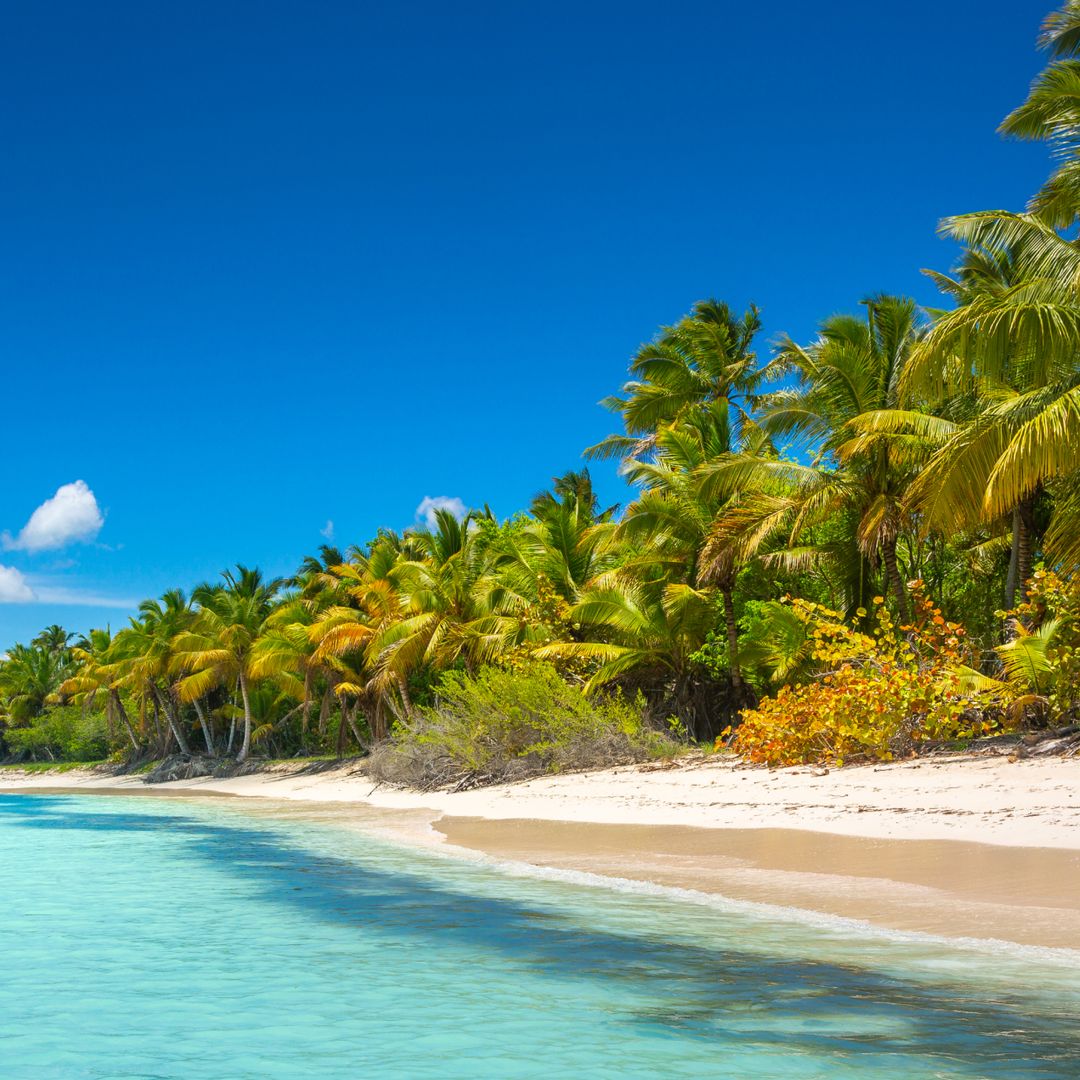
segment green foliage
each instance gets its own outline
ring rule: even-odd
[[[739,623],[739,660],[747,681],[760,692],[797,678],[810,659],[810,638],[805,621],[789,602],[779,600],[757,601],[746,601]],[[728,645],[723,631],[711,631],[705,644],[690,658],[702,666],[716,680],[722,679],[730,666]]]
[[[9,729],[4,733],[4,739],[10,753],[27,755],[34,760],[81,762],[100,761],[109,754],[109,745],[105,719],[100,712],[87,712],[76,706],[64,706],[51,709],[34,719],[28,726]]]
[[[1038,612],[1053,625],[1053,633],[1048,636],[1047,659],[1053,671],[1053,681],[1047,697],[1052,716],[1060,722],[1075,722],[1080,715],[1080,578],[1065,579],[1054,573],[1039,569],[1035,575],[1029,603],[1034,611]]]
[[[541,773],[645,759],[674,753],[678,746],[665,734],[648,729],[643,719],[644,703],[616,696],[587,698],[548,664],[535,664],[521,671],[489,666],[472,675],[455,671],[443,676],[436,705],[419,710],[414,719],[396,726],[391,742],[377,749],[372,765],[373,774],[383,779],[426,787],[441,786],[468,781],[474,784],[498,782]]]
[[[1034,705],[1051,723],[1073,723],[1080,717],[1080,578],[1063,578],[1054,572],[1039,567],[1033,576],[1027,602],[1006,615],[1015,636],[997,649],[1005,679],[1020,696],[1018,700],[1022,706]]]

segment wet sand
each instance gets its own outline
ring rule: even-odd
[[[788,829],[737,830],[444,817],[433,824],[449,843],[503,859],[696,890],[736,899],[804,909],[865,921],[880,927],[958,937],[989,938],[1044,947],[1080,949],[1080,852],[1051,848],[1025,848],[945,840],[881,840]]]

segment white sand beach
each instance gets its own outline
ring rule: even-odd
[[[797,768],[771,771],[711,758],[555,776],[463,792],[411,792],[375,785],[357,763],[318,769],[285,763],[243,776],[146,785],[139,777],[116,777],[93,771],[30,773],[8,768],[0,775],[0,790],[242,797],[264,800],[267,812],[309,813],[360,827],[390,831],[406,842],[439,843],[446,851],[638,880],[854,918],[890,928],[999,939],[1051,947],[1080,948],[1080,760],[949,757],[832,770]]]

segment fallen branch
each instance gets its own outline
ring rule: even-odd
[[[1074,723],[1059,728],[1042,732],[1026,734],[1021,741],[1027,746],[1034,746],[1051,739],[1059,739],[1080,733],[1080,724]]]

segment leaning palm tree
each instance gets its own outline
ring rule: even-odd
[[[129,693],[140,705],[140,716],[145,716],[149,706],[155,718],[161,713],[165,716],[168,732],[184,755],[191,752],[183,722],[172,691],[172,659],[174,643],[193,619],[190,602],[181,589],[168,590],[159,600],[146,600],[139,605],[139,617],[131,619],[128,626],[117,633],[109,654],[109,660],[102,670],[104,675],[117,690]],[[159,742],[158,750],[165,751],[167,737]]]
[[[193,598],[198,604],[198,615],[191,628],[177,635],[174,645],[177,670],[187,673],[178,683],[181,700],[197,701],[216,687],[238,685],[242,703],[244,726],[242,744],[236,760],[243,762],[250,754],[253,716],[251,693],[252,681],[258,678],[255,665],[256,645],[274,608],[274,599],[280,586],[280,581],[265,582],[259,571],[240,566],[236,572],[225,571],[223,586],[201,586],[194,591]]]
[[[71,656],[76,670],[59,688],[61,693],[75,704],[83,705],[87,709],[92,709],[99,694],[105,696],[105,715],[111,724],[120,721],[136,754],[140,752],[142,747],[123,702],[114,679],[107,671],[113,655],[113,637],[109,629],[93,629],[71,649]]]
[[[324,572],[334,584],[319,591],[308,591],[286,601],[268,617],[264,630],[255,642],[250,666],[253,677],[271,681],[282,694],[300,702],[301,740],[306,744],[313,704],[321,695],[323,706],[320,710],[320,729],[329,711],[328,705],[334,696],[341,697],[343,685],[351,690],[361,685],[363,680],[346,658],[358,651],[362,662],[363,652],[373,633],[363,611],[349,603],[350,598],[343,587],[346,568],[343,564],[328,566]],[[386,735],[376,719],[368,723],[377,739]],[[356,692],[352,698],[364,697],[363,692]],[[329,639],[331,647],[322,647]]]

